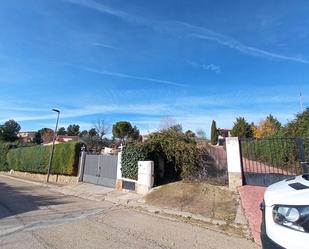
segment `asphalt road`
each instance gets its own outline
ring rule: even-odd
[[[51,192],[48,188],[11,179],[0,176],[0,248],[32,249],[51,248],[63,249],[68,248],[76,249],[83,248],[149,248],[153,249],[162,248],[166,249],[171,248],[189,249],[194,248],[221,248],[238,249],[259,248],[253,243],[245,239],[228,235],[179,221],[174,221],[143,213],[107,202],[97,202]]]

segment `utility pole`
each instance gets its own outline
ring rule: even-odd
[[[302,94],[300,91],[300,104],[301,112],[305,111],[304,110],[303,107]]]
[[[46,182],[49,182],[50,171],[52,163],[54,152],[55,142],[57,135],[57,131],[59,119],[60,111],[56,109],[52,109],[52,111],[57,112],[58,115],[57,116],[56,126],[54,132],[52,147],[52,149],[51,153],[48,167],[47,176]]]

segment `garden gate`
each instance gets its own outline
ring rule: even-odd
[[[101,155],[91,154],[86,154],[85,157],[84,162],[83,181],[86,182],[105,186],[110,187],[115,187],[117,175],[117,168],[118,156],[116,155],[105,155],[99,154]]]
[[[262,139],[240,139],[240,146],[244,184],[262,186],[268,186],[278,181],[297,175],[308,172],[308,166],[305,160],[309,158],[309,138],[264,138]]]

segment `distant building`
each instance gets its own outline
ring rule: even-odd
[[[77,141],[81,140],[80,139],[80,137],[78,136],[74,136],[62,135],[58,135],[56,139],[56,141],[61,142]]]
[[[63,135],[59,135],[56,137],[55,144],[57,144],[64,143],[72,141],[79,141],[80,139],[80,137],[78,136],[73,136]],[[51,141],[52,142],[43,143],[43,145],[52,145],[53,142]]]
[[[231,130],[229,129],[225,129],[219,128],[217,129],[218,135],[218,145],[223,145],[225,141],[225,139],[226,137],[230,137],[231,135]]]
[[[219,128],[217,129],[218,135],[219,136],[221,136],[223,138],[230,137],[231,135],[231,129],[225,129]]]
[[[20,138],[23,143],[29,143],[33,142],[34,136],[36,132],[30,131],[26,132],[20,132],[18,133],[18,137]]]

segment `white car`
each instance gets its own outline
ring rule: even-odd
[[[263,212],[263,218],[261,228],[261,237],[263,249],[275,248],[286,249],[309,249],[309,174],[300,176],[292,177],[274,184],[268,187],[264,195],[264,202],[260,205]]]

